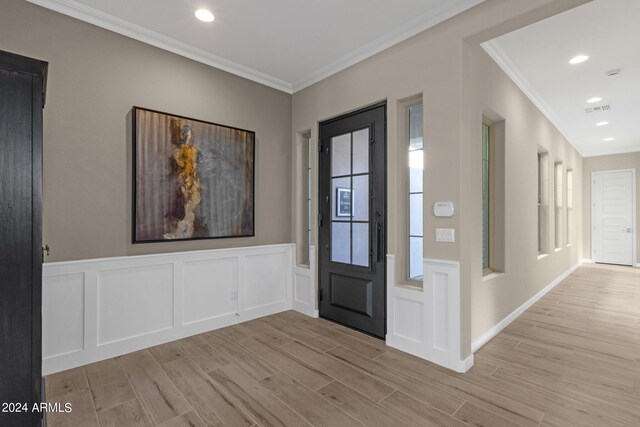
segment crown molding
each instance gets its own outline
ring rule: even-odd
[[[564,130],[560,120],[519,70],[499,44],[495,39],[480,44],[486,52],[511,79],[529,99],[545,116],[550,121],[569,143],[582,157],[586,157],[584,153],[574,144],[574,138],[570,136],[566,130]]]
[[[583,157],[594,157],[608,155],[615,155],[633,153],[637,153],[639,148],[635,147],[623,146],[624,147],[612,148],[607,147],[595,148],[588,148],[584,150]]]
[[[176,54],[267,86],[291,94],[293,92],[291,83],[287,82],[245,66],[241,65],[179,41],[92,8],[73,0],[26,0],[29,2],[54,11],[108,30]]]
[[[436,25],[485,1],[486,0],[458,0],[452,6],[452,1],[426,14],[420,16],[410,21],[404,25],[365,45],[315,71],[305,78],[293,83],[293,93],[297,92],[339,72],[399,43]]]
[[[218,56],[203,50],[95,9],[73,0],[26,0],[29,2],[122,35],[222,70],[261,84],[292,94],[343,70],[444,21],[462,12],[483,2],[485,0],[458,0],[452,6],[451,1],[429,13],[419,17],[325,66],[293,84]]]

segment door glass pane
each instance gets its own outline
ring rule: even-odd
[[[332,176],[342,176],[351,174],[351,133],[331,138],[331,154]]]
[[[350,263],[351,242],[350,223],[332,222],[331,239],[331,260],[335,262]]]
[[[423,236],[423,193],[418,194],[410,194],[410,220],[409,222],[410,226],[409,234],[412,236]]]
[[[369,266],[369,223],[352,223],[353,231],[353,257],[352,264],[364,266]]]
[[[353,176],[353,194],[354,204],[352,213],[353,217],[353,220],[360,221],[369,221],[369,174],[365,175]]]
[[[366,128],[353,133],[353,174],[365,173],[369,173],[369,129]]]
[[[351,206],[352,193],[351,188],[351,177],[345,177],[343,178],[333,178],[332,181],[331,206],[333,220],[349,221],[351,218],[352,207]]]

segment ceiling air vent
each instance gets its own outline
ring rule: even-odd
[[[611,110],[611,106],[610,104],[607,104],[598,106],[594,107],[591,107],[585,108],[585,113],[587,114],[603,112],[609,111]]]

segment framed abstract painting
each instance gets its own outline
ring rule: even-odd
[[[133,106],[133,243],[254,236],[254,219],[255,133],[250,131]]]

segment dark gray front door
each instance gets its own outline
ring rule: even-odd
[[[319,293],[319,306],[320,316],[383,338],[386,331],[385,304],[386,208],[386,104],[379,104],[320,124],[319,193]]]

